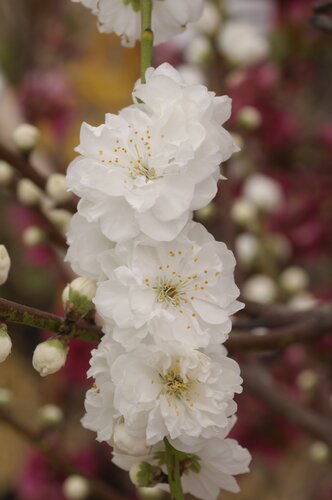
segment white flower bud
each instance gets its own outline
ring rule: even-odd
[[[330,449],[328,445],[326,443],[317,441],[312,444],[309,449],[309,457],[310,457],[312,461],[319,463],[324,463],[328,461],[330,457]]]
[[[72,195],[68,190],[67,192],[65,176],[63,174],[55,173],[50,175],[47,181],[46,186],[46,191],[48,195],[56,201],[60,203],[64,203],[70,199],[71,199]]]
[[[247,300],[258,302],[264,304],[269,304],[274,302],[277,296],[277,288],[275,284],[272,279],[265,275],[257,274],[248,279],[244,284],[242,289],[243,295]]]
[[[233,141],[236,146],[239,149],[237,150],[242,150],[244,145],[244,141],[241,135],[236,133],[232,133],[231,136],[232,134]]]
[[[0,388],[0,408],[8,406],[11,403],[12,399],[12,392],[9,390],[5,388]]]
[[[0,285],[3,285],[7,280],[11,264],[11,260],[8,253],[6,248],[4,245],[0,245]]]
[[[7,326],[4,324],[0,324],[0,362],[2,362],[6,360],[10,353],[12,348],[12,344],[10,336],[8,335]]]
[[[299,267],[295,266],[290,266],[283,271],[280,276],[280,284],[283,289],[287,292],[291,294],[295,294],[303,290],[308,287],[309,283],[309,277],[306,271]]]
[[[256,223],[257,219],[257,210],[254,204],[242,198],[235,201],[231,209],[231,216],[234,222],[242,226],[250,227]]]
[[[236,21],[228,21],[227,23],[223,24],[217,38],[217,45],[220,51],[231,63],[245,66],[259,62],[267,56],[269,51],[269,45],[265,36],[255,31],[251,25]]]
[[[201,64],[205,62],[210,58],[212,51],[211,43],[207,37],[203,36],[196,36],[188,45],[185,49],[184,54],[184,59],[187,63],[196,64]]]
[[[54,209],[49,211],[48,210],[47,216],[51,222],[65,232],[67,232],[68,227],[72,217],[72,214],[68,211],[64,209]]]
[[[162,498],[163,498],[163,491],[157,486],[153,486],[151,487],[139,487],[137,490],[138,495],[140,499],[145,500],[158,500]]]
[[[30,206],[34,206],[39,204],[42,198],[42,191],[29,179],[25,178],[18,181],[17,187],[17,197],[20,202],[25,205]]]
[[[243,189],[243,196],[249,201],[254,204],[260,209],[268,212],[276,210],[282,204],[283,198],[283,193],[278,183],[272,179],[262,174],[253,174],[245,183]]]
[[[79,277],[75,279],[70,283],[70,288],[71,290],[76,292],[80,295],[83,296],[89,300],[91,300],[95,297],[96,293],[96,282],[93,280],[89,278],[83,277]]]
[[[262,121],[262,117],[260,112],[255,108],[251,106],[244,106],[240,111],[237,116],[237,121],[241,127],[246,128],[244,129],[252,130],[256,129],[261,125]]]
[[[307,292],[302,292],[292,297],[292,298],[288,304],[289,307],[293,310],[298,311],[302,311],[313,308],[317,303],[317,301],[313,295],[311,293]]]
[[[209,203],[208,205],[196,211],[196,215],[199,220],[203,222],[208,222],[215,218],[217,211],[216,205],[213,203]]]
[[[36,146],[39,139],[39,130],[34,126],[30,124],[21,124],[14,130],[13,134],[13,138],[14,142],[18,149],[22,151],[27,152],[32,151]]]
[[[203,13],[199,20],[193,24],[193,27],[204,34],[211,36],[215,34],[219,25],[221,20],[220,11],[215,5],[210,2],[205,2]]]
[[[31,226],[27,228],[23,232],[22,236],[22,240],[25,245],[29,247],[33,247],[38,245],[42,243],[46,240],[46,235],[44,231],[37,226]]]
[[[63,412],[60,407],[57,406],[52,404],[48,404],[41,407],[38,412],[38,417],[41,422],[42,423],[48,426],[55,426],[59,424],[63,421]]]
[[[4,161],[0,160],[0,185],[3,186],[8,186],[10,182],[11,182],[14,176],[14,170],[11,165]]]
[[[68,351],[68,347],[64,345],[64,343],[58,339],[51,339],[46,341],[39,344],[35,349],[32,360],[33,367],[39,372],[41,376],[46,376],[55,373],[61,369],[64,365],[66,361]]]
[[[296,380],[298,387],[305,391],[311,391],[317,387],[319,379],[318,374],[312,370],[308,369],[300,372],[297,377]]]
[[[249,233],[241,233],[236,239],[235,243],[236,253],[240,262],[246,266],[250,266],[254,260],[257,254],[259,247],[259,242],[256,237]]]
[[[113,438],[113,442],[115,447],[118,452],[126,454],[133,456],[142,456],[147,454],[149,450],[149,446],[147,444],[145,439],[141,438],[135,437],[129,434],[126,428],[125,423],[121,422],[117,422],[114,427]]]
[[[79,475],[71,475],[64,481],[63,486],[63,492],[65,496],[68,500],[83,500],[89,495],[90,491],[89,482],[83,477]]]

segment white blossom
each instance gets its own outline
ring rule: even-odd
[[[289,266],[282,272],[279,278],[280,286],[286,291],[291,294],[295,294],[304,290],[308,287],[309,283],[309,277],[307,272],[303,268],[296,266]]]
[[[98,22],[99,31],[106,33],[114,33],[121,37],[123,45],[131,47],[135,45],[135,42],[141,38],[140,0],[71,0],[75,2],[79,1],[92,10],[98,18]],[[203,0],[181,0],[180,4],[178,0],[153,0],[152,7],[152,29],[154,33],[154,42],[156,45],[161,43],[184,31],[188,23],[198,20],[202,13],[203,7]]]
[[[0,285],[3,285],[7,280],[11,265],[11,260],[5,245],[0,245]]]
[[[96,310],[105,320],[104,331],[110,334],[128,350],[134,348],[144,339],[149,342],[164,342],[176,340],[193,348],[224,342],[231,329],[230,316],[241,308],[242,304],[237,301],[239,291],[234,281],[235,258],[224,244],[215,240],[201,224],[191,222],[174,242],[149,245],[139,240],[117,245],[113,250],[104,253],[100,258],[103,270],[109,279],[99,283],[95,300]]]
[[[198,31],[206,35],[210,36],[214,35],[221,21],[220,11],[216,5],[209,1],[204,1],[204,9],[202,15],[198,21],[193,24],[193,28]]]
[[[198,437],[213,437],[218,430],[227,428],[230,416],[236,411],[236,405],[233,399],[235,393],[242,392],[238,363],[225,356],[223,347],[216,345],[202,352],[187,348],[180,344],[161,344],[149,346],[141,345],[133,352],[119,355],[120,346],[104,337],[103,341],[92,354],[91,368],[87,374],[95,379],[94,387],[88,391],[85,404],[87,413],[81,422],[85,427],[97,432],[98,439],[109,441],[112,437],[115,422],[122,416],[128,432],[137,437],[144,437],[149,446],[157,443],[167,436],[187,443]]]
[[[155,240],[170,241],[176,237],[191,217],[192,211],[205,206],[216,195],[220,161],[226,160],[236,149],[231,136],[220,126],[229,118],[231,106],[229,97],[217,97],[203,86],[196,85],[190,86],[184,84],[176,70],[165,64],[155,70],[147,70],[147,84],[137,84],[134,92],[136,101],[145,103],[123,109],[118,116],[107,115],[105,124],[95,128],[83,123],[81,134],[81,143],[77,150],[81,155],[69,167],[67,175],[68,188],[82,198],[78,206],[79,213],[90,222],[99,221],[103,234],[111,240],[118,242],[134,238],[141,232]]]
[[[97,257],[107,250],[113,248],[114,244],[103,235],[97,223],[93,222],[87,222],[80,214],[76,213],[71,219],[67,236],[68,250],[64,261],[69,262],[73,270],[76,274],[88,277],[92,279],[97,280],[101,278],[103,274]]]
[[[253,27],[246,23],[235,21],[228,21],[227,23],[223,24],[220,31],[217,39],[217,43],[220,51],[231,62],[243,66],[245,66],[259,62],[267,57],[269,52],[269,45],[266,36],[257,32]]]

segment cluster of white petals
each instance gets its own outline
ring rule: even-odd
[[[81,156],[74,160],[68,169],[67,178],[68,188],[81,197],[78,212],[90,222],[98,222],[102,232],[108,239],[118,242],[130,240],[142,233],[158,241],[169,241],[174,240],[192,216],[192,212],[208,204],[215,196],[220,175],[219,167],[221,162],[227,160],[236,149],[231,136],[221,125],[230,117],[231,103],[228,97],[218,97],[201,85],[185,85],[178,72],[167,63],[154,70],[147,70],[147,84],[137,84],[134,90],[135,105],[125,108],[117,115],[107,114],[105,124],[95,127],[83,124],[81,131],[81,142],[77,149]]]
[[[105,441],[113,447],[115,463],[128,470],[139,461],[155,464],[157,455],[162,473],[167,474],[165,462],[160,462],[160,453],[165,453],[165,437],[186,459],[183,464],[193,463],[182,475],[183,490],[206,500],[216,499],[220,488],[235,492],[239,488],[232,475],[247,471],[250,454],[227,436],[235,418],[236,406],[234,396],[242,391],[239,365],[227,356],[226,349],[222,346],[231,330],[231,316],[243,306],[238,300],[239,291],[234,281],[235,258],[224,243],[216,241],[202,225],[192,220],[193,211],[205,207],[215,196],[220,175],[220,163],[228,159],[237,149],[230,134],[222,127],[232,111],[229,97],[217,97],[204,86],[185,84],[176,70],[166,63],[155,69],[148,69],[145,83],[136,83],[133,93],[133,104],[116,115],[107,114],[105,123],[96,128],[83,123],[80,144],[76,151],[81,155],[67,168],[67,187],[81,198],[68,232],[69,248],[66,259],[76,272],[97,287],[93,300],[104,335],[98,346],[92,353],[88,375],[94,381],[86,396],[83,426],[95,432],[99,441]],[[154,0],[154,9],[168,6],[169,0]],[[107,3],[100,0],[95,8],[98,15]],[[132,9],[132,2],[126,2],[126,8]]]
[[[72,0],[72,1],[81,3],[92,11],[98,18],[98,23],[99,31],[105,33],[114,33],[121,37],[122,44],[130,47],[134,46],[136,41],[141,39],[141,25],[140,0]],[[152,5],[152,29],[154,33],[154,43],[157,45],[168,40],[170,38],[183,32],[188,24],[197,21],[202,14],[203,6],[203,0],[165,0],[153,0]]]

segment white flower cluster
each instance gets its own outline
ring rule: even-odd
[[[68,167],[67,187],[81,198],[68,235],[69,247],[67,258],[76,272],[98,282],[94,303],[105,334],[99,346],[92,352],[91,367],[87,375],[95,381],[86,396],[84,426],[96,432],[98,440],[107,442],[113,446],[115,463],[127,470],[140,461],[151,465],[165,476],[164,438],[178,451],[183,460],[183,489],[205,500],[216,499],[220,488],[238,491],[233,475],[248,471],[249,454],[227,436],[234,421],[236,409],[234,395],[242,391],[239,365],[229,358],[223,344],[231,329],[230,316],[243,306],[237,300],[239,291],[234,282],[235,259],[224,243],[217,242],[201,224],[192,221],[193,210],[206,206],[216,194],[221,164],[237,149],[230,135],[221,125],[230,117],[231,105],[228,97],[217,97],[202,85],[185,85],[176,70],[167,64],[147,71],[145,84],[137,83],[133,93],[134,104],[124,109],[117,115],[107,115],[105,123],[96,128],[83,123],[78,158]]]
[[[141,39],[141,23],[140,0],[71,0],[74,2],[79,2],[92,11],[92,13],[98,17],[98,27],[100,32],[107,33],[114,33],[121,37],[122,44],[130,47],[134,46],[136,41]],[[152,7],[152,29],[154,33],[154,43],[157,45],[184,31],[188,23],[198,20],[201,15],[203,8],[203,0],[165,0],[153,0]]]

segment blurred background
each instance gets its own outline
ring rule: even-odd
[[[195,215],[214,235],[234,249],[238,259],[237,276],[243,299],[261,303],[265,308],[282,303],[287,311],[302,311],[332,300],[332,163],[331,83],[332,79],[332,36],[315,29],[310,22],[315,2],[308,0],[207,0],[203,18],[185,33],[155,50],[155,66],[167,60],[179,69],[187,83],[203,83],[220,95],[227,94],[233,98],[233,114],[228,126],[241,149],[222,169],[227,181],[222,181],[217,199]],[[44,173],[65,172],[79,141],[79,131],[82,120],[94,125],[102,124],[105,112],[115,112],[129,103],[132,87],[139,75],[139,49],[123,49],[117,37],[98,33],[95,18],[81,4],[63,0],[0,0],[0,142],[13,148],[12,132],[22,122],[32,123],[41,131],[39,144],[31,159],[36,167]],[[10,407],[30,428],[44,431],[58,449],[66,448],[66,453],[85,474],[102,478],[127,498],[161,498],[160,493],[135,492],[125,473],[112,466],[108,447],[95,442],[94,435],[80,427],[85,392],[89,385],[86,376],[91,345],[73,340],[66,367],[57,375],[42,380],[32,369],[31,358],[34,347],[47,333],[12,325],[13,353],[0,367],[0,405],[11,398]],[[251,473],[240,479],[241,491],[236,497],[240,500],[328,500],[332,498],[331,453],[326,444],[311,437],[269,408],[262,400],[246,391],[239,398],[238,422],[233,434],[253,455]],[[59,314],[63,314],[61,296],[63,288],[73,277],[63,262],[63,252],[50,244],[44,233],[44,219],[54,208],[45,196],[42,205],[43,218],[18,195],[12,172],[0,161],[0,242],[6,245],[13,260],[9,281],[0,289],[2,297]],[[267,352],[258,357],[290,398],[328,417],[332,418],[331,377],[331,336],[309,345],[292,345],[280,353]],[[63,500],[62,477],[52,469],[41,453],[0,420],[0,499]],[[55,220],[58,227],[65,234],[69,213],[62,209]],[[236,495],[222,494],[223,500],[233,499]],[[264,336],[264,327],[255,332]]]

